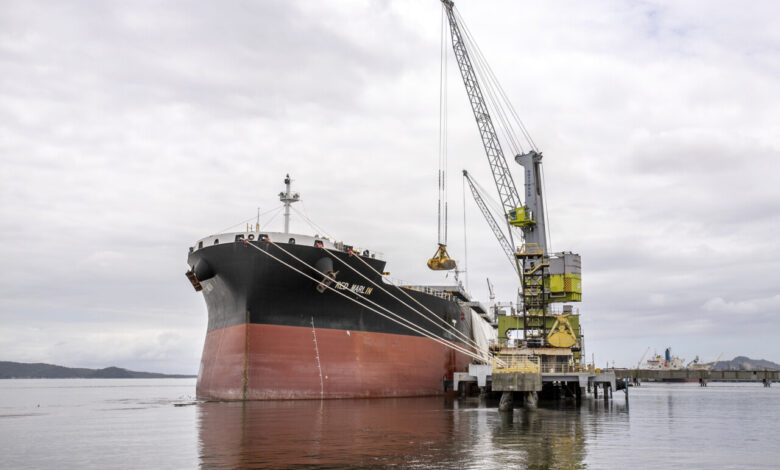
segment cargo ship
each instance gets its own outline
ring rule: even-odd
[[[663,356],[656,353],[650,358],[646,362],[644,365],[640,365],[640,368],[652,370],[678,370],[685,369],[686,367],[684,359],[676,356],[672,356],[670,347],[667,347],[664,352]]]
[[[240,232],[217,233],[199,240],[189,250],[187,276],[197,292],[202,292],[208,310],[208,326],[195,390],[199,398],[226,400],[303,399],[440,395],[455,371],[464,371],[470,362],[486,358],[490,327],[485,311],[460,287],[398,286],[384,280],[386,261],[374,252],[318,236],[289,233],[289,206],[300,198],[292,192],[289,174],[280,198],[285,208],[285,231],[279,232],[262,231],[257,223]]]
[[[643,364],[640,365],[640,369],[663,371],[684,371],[689,369],[694,370],[709,370],[705,367],[700,367],[698,357],[686,365],[685,359],[677,356],[673,356],[671,352],[671,347],[666,347],[663,356],[656,353]],[[702,382],[699,378],[692,378],[685,376],[676,376],[674,377],[663,377],[657,381],[667,383],[675,383]]]

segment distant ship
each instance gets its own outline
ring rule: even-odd
[[[492,329],[486,319],[487,312],[458,285],[446,287],[396,286],[384,280],[385,261],[375,253],[320,236],[289,233],[289,206],[300,198],[291,191],[289,174],[280,198],[285,205],[285,232],[264,231],[256,224],[241,232],[218,233],[201,239],[189,249],[187,276],[195,289],[202,292],[208,309],[208,327],[195,390],[199,398],[230,400],[301,399],[440,395],[445,380],[451,380],[455,371],[464,371],[472,360],[485,359]]]
[[[671,356],[671,347],[666,347],[663,357],[657,353],[647,360],[645,364],[644,364],[639,367],[643,369],[660,370],[677,370],[684,369],[685,367],[684,359],[676,356]]]
[[[698,356],[692,361],[685,365],[685,359],[671,355],[671,347],[666,347],[663,357],[657,353],[647,361],[640,369],[673,371],[696,370],[710,370],[711,366],[704,364],[700,364]],[[693,382],[700,382],[699,378],[679,377],[664,377],[659,381],[670,383]]]

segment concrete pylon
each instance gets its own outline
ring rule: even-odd
[[[524,406],[529,409],[533,409],[537,408],[538,402],[538,397],[537,392],[533,391],[525,392],[525,401]]]
[[[513,399],[513,392],[509,391],[504,391],[501,396],[499,406],[499,411],[506,412],[511,412],[514,406]]]

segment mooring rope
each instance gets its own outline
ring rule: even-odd
[[[380,308],[408,323],[408,325],[388,316],[385,314],[367,305],[328,285],[323,284],[320,280],[307,274],[268,252],[250,242],[246,244],[252,247],[283,265],[309,279],[321,285],[347,299],[405,328],[422,335],[444,346],[481,361],[487,361],[484,357],[439,337],[433,333],[429,332],[401,316],[390,311],[386,308],[360,295],[362,299]],[[268,239],[268,243],[275,246],[281,251],[285,253],[312,269],[317,269],[296,257]]]
[[[420,302],[412,296],[403,288],[394,284],[391,284],[410,299],[416,303],[421,307],[437,318],[441,319],[437,314],[432,311],[426,306]],[[360,261],[367,266],[378,275],[380,276],[383,275],[375,269],[361,257],[357,256]],[[473,340],[469,340],[476,345],[477,349],[479,349],[479,346]],[[488,359],[492,356],[488,350],[487,355]]]
[[[361,276],[410,309],[436,326],[440,326],[434,321],[396,297],[381,286],[369,278],[341,259],[328,249],[323,247],[322,249],[330,254],[340,262]],[[461,331],[441,317],[410,296],[414,300],[449,328],[466,340],[479,354],[483,352],[477,343],[464,335]],[[312,266],[278,245],[274,243],[275,246],[289,256],[318,273],[317,267]],[[364,296],[361,297],[391,314],[399,316],[385,307],[377,304]],[[409,322],[419,328],[424,329],[422,326],[416,324],[405,318],[401,317],[405,321]],[[358,255],[350,255],[356,256],[364,263],[373,269],[369,264]],[[426,330],[431,334],[441,338],[441,337],[430,331]],[[488,352],[486,359],[490,357]]]
[[[419,325],[404,317],[375,302],[361,294],[355,292],[360,298],[381,309],[390,314],[428,334],[428,337],[433,337],[441,339],[443,341],[447,341],[447,340],[433,332],[426,329],[423,326]],[[269,240],[269,243],[274,245],[278,249],[305,266],[319,274],[321,273],[316,267],[297,257],[277,244]],[[482,352],[477,345],[476,347],[472,346],[476,350],[478,355]],[[451,328],[455,327],[446,322],[441,318],[436,316]],[[321,281],[315,279],[316,282],[321,283]],[[436,313],[431,312],[435,317]],[[483,360],[487,360],[489,358],[483,358]],[[433,322],[435,326],[437,324]]]
[[[377,287],[386,293],[391,297],[408,308],[413,312],[425,319],[431,323],[438,326],[439,324],[428,316],[417,310],[391,293],[380,284],[369,278],[345,261],[341,259],[329,250],[327,248],[323,248],[323,250],[329,253],[340,262],[363,278]],[[473,347],[479,351],[479,345],[472,339],[468,337],[463,333],[444,319],[428,309],[428,310],[435,318],[448,326],[453,331]],[[357,257],[371,268],[371,266],[362,259],[359,254],[353,254],[352,257]]]

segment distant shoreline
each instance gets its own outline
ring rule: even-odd
[[[140,378],[144,379],[157,378],[196,378],[198,375],[182,374],[167,374],[150,372],[134,371],[117,367],[109,367],[100,369],[78,368],[73,368],[43,363],[24,363],[5,361],[0,361],[0,379],[116,379],[121,378],[126,379]]]
[[[174,379],[193,378],[197,378],[197,375],[167,375],[159,377],[10,377],[6,376],[0,377],[0,380],[50,380],[73,379],[86,379],[90,380],[95,379],[97,380],[102,379]]]

